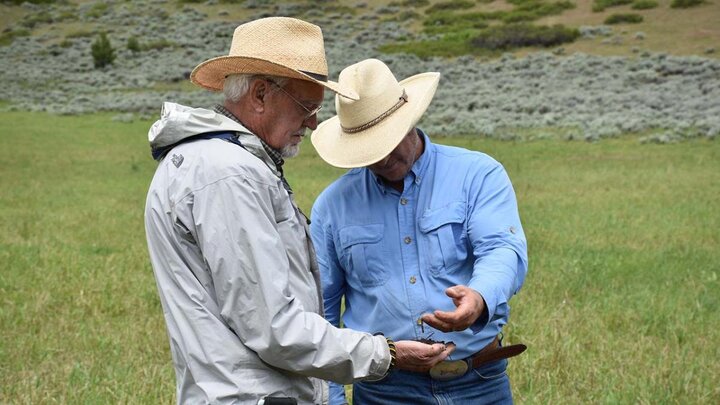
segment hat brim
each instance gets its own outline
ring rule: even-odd
[[[336,93],[353,100],[359,99],[357,93],[352,89],[329,80],[320,80],[300,71],[267,60],[242,56],[222,56],[213,58],[201,63],[191,72],[190,79],[192,83],[212,91],[222,91],[225,77],[232,74],[258,74],[291,78],[310,81],[318,84]]]
[[[392,152],[402,140],[410,129],[415,126],[427,109],[436,91],[440,76],[438,72],[428,72],[412,76],[399,82],[400,87],[404,88],[409,100],[405,104],[382,121],[363,131],[355,133],[348,133],[343,130],[337,115],[321,123],[311,135],[311,142],[322,159],[333,166],[341,168],[353,168],[369,166],[381,160]]]

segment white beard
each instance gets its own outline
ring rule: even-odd
[[[280,153],[283,158],[291,158],[296,157],[299,153],[300,148],[300,144],[289,144],[280,149]]]

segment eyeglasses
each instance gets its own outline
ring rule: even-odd
[[[315,108],[309,109],[293,96],[278,84],[271,80],[266,80],[276,86],[280,90],[290,98],[298,105],[308,113],[303,117],[303,122],[309,119],[316,114],[322,109],[322,105],[319,105]]]

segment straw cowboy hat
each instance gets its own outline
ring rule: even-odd
[[[368,166],[381,160],[396,148],[408,131],[414,127],[428,107],[435,93],[441,75],[435,71],[415,75],[398,82],[388,67],[382,62],[376,59],[367,59],[343,69],[339,76],[339,84],[350,87],[357,92],[360,98],[356,100],[335,96],[337,115],[321,123],[311,135],[311,141],[321,158],[331,165],[342,168],[351,168]]]
[[[215,57],[200,64],[191,72],[190,80],[195,84],[213,91],[222,91],[224,78],[231,74],[259,74],[286,77],[310,81],[314,82],[344,96],[354,98],[358,96],[350,89],[346,89],[334,82],[328,80],[328,71],[322,34],[320,27],[298,19],[283,17],[272,17],[255,20],[241,25],[235,29],[228,56]]]

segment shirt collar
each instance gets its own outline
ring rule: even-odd
[[[424,176],[431,161],[435,151],[435,146],[431,143],[429,138],[421,129],[417,128],[417,132],[421,135],[424,143],[424,152],[414,164],[410,170],[415,176],[415,181],[419,184]]]
[[[272,160],[276,166],[279,171],[282,172],[282,167],[284,163],[281,153],[277,150],[268,145],[263,139],[255,135],[259,139],[261,144],[263,148]],[[214,106],[214,111],[227,117],[239,123],[244,126],[244,124],[231,112],[223,106],[219,104]]]

